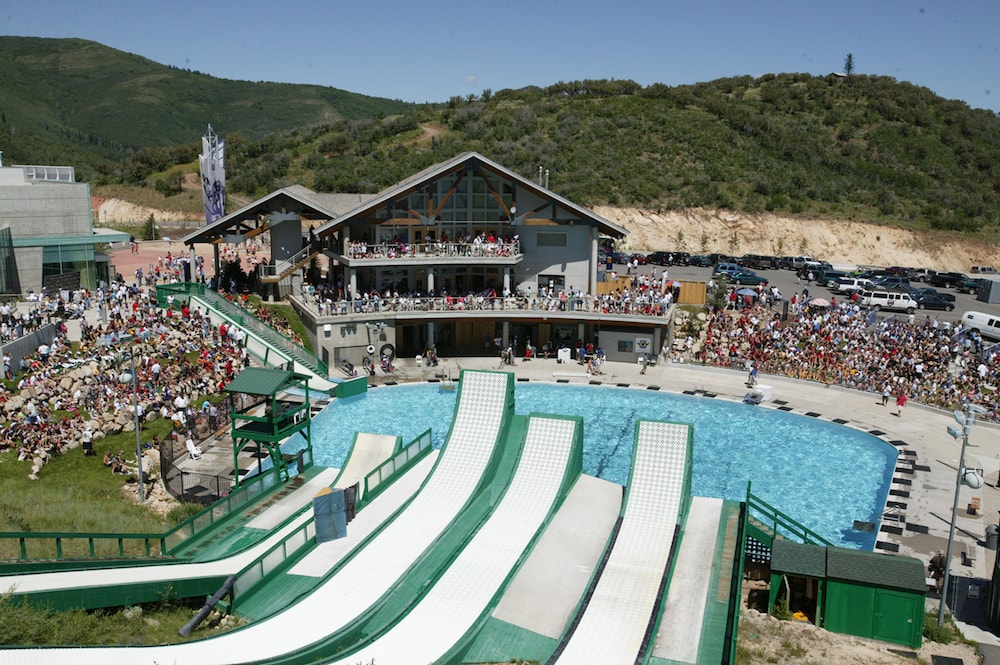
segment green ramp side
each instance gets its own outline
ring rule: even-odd
[[[575,425],[571,452],[559,490],[546,516],[538,530],[485,609],[462,639],[439,660],[440,664],[457,665],[471,661],[492,662],[512,662],[517,658],[524,658],[525,653],[551,653],[555,646],[555,641],[550,638],[536,634],[492,617],[497,606],[507,591],[512,580],[516,577],[532,554],[539,540],[559,510],[582,473],[583,439],[583,417],[540,414],[531,413],[530,418],[539,417],[556,418],[574,421]]]
[[[348,650],[372,636],[383,632],[408,611],[430,589],[427,581],[439,577],[483,522],[500,498],[515,468],[522,449],[526,419],[514,415],[514,377],[508,373],[484,372],[504,375],[503,415],[488,461],[468,499],[449,523],[398,579],[396,584],[350,622],[321,641],[286,655],[268,659],[267,663],[309,663],[329,659],[331,655]],[[326,581],[337,574],[382,532],[388,529],[407,510],[405,505],[372,533],[327,574]],[[422,485],[421,493],[433,480],[454,439],[458,407],[444,446],[432,470]],[[465,370],[459,387],[458,404],[461,409],[466,374],[477,371]],[[322,592],[321,586],[312,593]]]

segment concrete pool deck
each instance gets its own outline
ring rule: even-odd
[[[900,453],[876,550],[916,557],[927,563],[936,551],[947,548],[961,446],[945,429],[955,423],[952,412],[909,402],[898,417],[894,403],[882,407],[880,395],[763,374],[758,382],[771,387],[774,395],[759,408],[776,408],[842,424],[876,435],[895,446]],[[983,470],[986,484],[978,491],[962,486],[958,506],[955,538],[950,575],[958,581],[948,591],[949,602],[966,638],[1000,647],[1000,638],[988,630],[985,621],[987,590],[997,552],[984,548],[985,530],[1000,516],[1000,426],[978,420],[970,435],[965,466]],[[718,399],[741,401],[746,391],[746,372],[676,363],[649,366],[643,375],[638,364],[605,362],[603,374],[588,376],[581,365],[538,358],[503,367],[521,380],[585,384],[598,381],[603,384],[713,395]],[[497,357],[443,359],[439,367],[418,367],[414,359],[398,359],[395,374],[375,376],[376,383],[424,381],[450,376],[457,379],[461,369],[499,369]],[[928,610],[937,611],[939,600],[934,592],[928,594]],[[975,496],[981,501],[975,515],[967,511]]]

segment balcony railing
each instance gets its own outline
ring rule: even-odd
[[[520,241],[494,241],[496,242],[466,243],[444,242],[410,243],[385,242],[381,243],[348,242],[343,249],[343,255],[352,260],[372,260],[402,258],[463,258],[468,257],[491,258],[509,258],[521,255]]]
[[[663,317],[669,313],[670,305],[660,300],[639,299],[633,300],[608,299],[588,295],[567,297],[564,301],[558,297],[494,297],[469,295],[464,297],[441,296],[429,297],[386,297],[368,296],[351,300],[345,299],[330,301],[303,293],[302,297],[320,316],[329,315],[333,316],[401,312],[472,312],[478,311],[569,312],[650,317]]]

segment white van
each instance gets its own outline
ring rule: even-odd
[[[794,269],[799,270],[805,268],[807,264],[812,263],[817,263],[816,259],[810,256],[806,255],[802,255],[792,258],[792,265]]]
[[[977,274],[985,274],[992,275],[997,274],[997,270],[991,266],[972,266],[972,273]]]
[[[1000,340],[1000,316],[974,311],[967,311],[962,316],[961,322],[966,328],[977,331],[983,336],[996,340]]]
[[[864,290],[860,292],[859,300],[862,306],[875,307],[886,310],[904,311],[908,313],[913,313],[918,307],[918,303],[907,293],[901,292],[874,290],[876,291]]]
[[[855,291],[861,291],[865,290],[872,291],[876,290],[876,285],[870,280],[865,278],[841,277],[836,280],[836,285],[832,288],[837,292],[843,294],[849,294]]]

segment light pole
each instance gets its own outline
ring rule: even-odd
[[[961,439],[962,443],[957,473],[956,483],[947,548],[945,559],[937,625],[943,624],[948,586],[950,581],[950,572],[952,552],[956,528],[960,491],[963,483],[974,489],[982,488],[983,478],[973,469],[965,469],[965,462],[966,449],[969,442],[969,436],[977,414],[983,414],[987,413],[986,409],[970,403],[965,403],[965,410],[955,410],[954,416],[957,423],[962,426],[961,431],[953,426],[948,426],[947,431],[956,440]]]
[[[98,342],[98,346],[110,347],[122,342],[130,344],[130,348],[128,352],[131,372],[129,378],[119,377],[120,383],[131,382],[132,386],[133,408],[133,414],[136,439],[136,444],[138,484],[138,496],[140,504],[145,502],[144,482],[144,473],[142,455],[140,421],[138,409],[138,396],[137,375],[135,367],[134,336],[129,334],[121,335],[112,334],[102,338]]]

